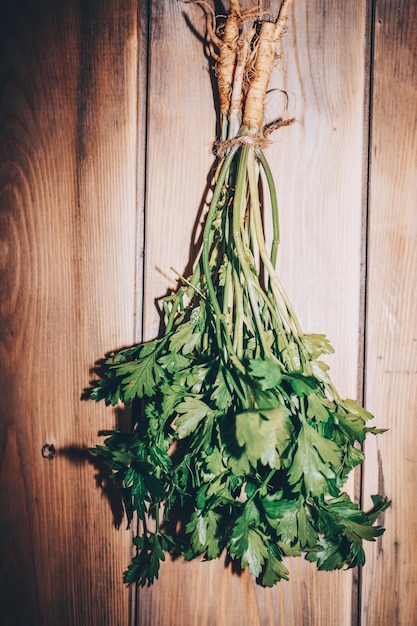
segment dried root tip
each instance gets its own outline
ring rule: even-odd
[[[274,65],[276,52],[275,50],[277,41],[284,31],[288,17],[289,8],[292,0],[284,0],[281,6],[279,14],[275,23],[271,22],[263,22],[261,26],[253,75],[248,91],[243,119],[243,125],[248,128],[250,132],[258,133],[263,125],[264,109],[266,93]]]
[[[240,85],[242,85],[246,62],[247,52],[250,46],[250,39],[246,42],[246,36],[241,34],[243,24],[249,17],[259,16],[259,10],[255,7],[242,12],[240,7],[239,0],[231,0],[230,5],[230,10],[224,25],[223,34],[221,42],[217,44],[219,50],[217,70],[217,80],[218,84],[221,116],[227,118],[232,108],[236,111],[241,109],[242,93],[239,94]],[[233,105],[231,102],[233,97]]]
[[[257,55],[254,68],[254,74],[247,95],[243,120],[243,125],[249,129],[257,132],[262,128],[264,112],[264,103],[267,90],[275,60],[275,47],[276,43],[275,32],[275,24],[271,22],[264,22],[261,27],[258,46]]]
[[[233,14],[236,15],[241,16],[241,10],[239,0],[230,0],[230,8],[229,12],[232,16]]]
[[[275,31],[276,41],[280,35],[284,32],[288,18],[289,9],[292,2],[292,0],[284,0],[281,6],[278,17],[276,21]]]
[[[264,126],[262,134],[265,138],[267,137],[272,133],[280,128],[292,125],[297,120],[294,118],[289,118],[284,120],[280,119],[270,123],[265,126]]]
[[[255,34],[255,28],[252,27],[244,33],[243,33],[239,40],[236,65],[234,75],[233,87],[232,92],[230,106],[231,112],[242,110],[246,76],[247,72],[247,65],[250,52],[251,43]]]
[[[215,47],[219,48],[221,45],[221,39],[217,36],[216,31],[216,16],[214,11],[210,4],[204,0],[180,0],[186,4],[195,4],[201,7],[205,13],[207,34],[208,34],[207,41],[208,51],[211,58],[216,61],[218,60],[218,55],[216,51],[215,52]]]
[[[227,115],[230,107],[230,101],[233,84],[237,53],[237,47],[242,19],[240,13],[239,3],[234,3],[235,8],[234,12],[229,13],[224,26],[223,38],[219,46],[219,57],[217,69],[217,78],[218,84],[221,115]],[[239,7],[239,12],[236,11]]]

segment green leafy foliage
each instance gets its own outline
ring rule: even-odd
[[[282,561],[282,554],[277,545],[273,543],[268,543],[268,555],[262,578],[262,585],[266,587],[271,587],[281,580],[289,580],[289,574],[288,570]]]
[[[263,291],[259,282],[256,299],[246,289],[244,262],[229,231],[222,239],[223,254],[214,254],[210,244],[206,261],[197,263],[198,290],[180,286],[167,305],[166,331],[159,339],[115,353],[107,359],[107,369],[93,387],[91,398],[109,404],[132,404],[134,426],[131,433],[107,432],[105,442],[92,450],[109,466],[111,477],[120,487],[129,525],[135,514],[142,524],[135,541],[138,551],[125,575],[125,581],[145,585],[155,581],[166,552],[186,558],[216,559],[224,550],[267,587],[289,576],[283,559],[303,555],[323,570],[364,565],[363,541],[373,541],[383,530],[374,524],[379,513],[388,507],[387,501],[377,495],[372,512],[363,513],[341,489],[350,471],[365,459],[360,447],[368,433],[380,433],[367,425],[372,416],[354,400],[341,400],[333,387],[325,366],[317,360],[332,349],[323,335],[302,335],[293,312],[275,299],[273,292]],[[230,316],[224,316],[218,302],[232,294],[238,303]],[[251,281],[255,280],[251,259]],[[187,283],[197,284],[193,275]],[[206,227],[210,233],[210,218]]]
[[[186,396],[183,401],[176,405],[175,409],[180,416],[177,418],[175,423],[178,437],[182,439],[190,435],[197,427],[202,420],[209,417],[212,413],[208,405],[197,397]]]
[[[266,558],[268,557],[268,547],[265,541],[266,537],[259,524],[260,518],[259,513],[253,501],[249,501],[245,507],[242,514],[236,519],[230,539],[230,555],[234,558],[240,559],[242,568],[248,567],[250,573],[256,576],[260,575]]]
[[[378,496],[373,496],[374,509],[368,513],[361,511],[357,505],[351,501],[348,495],[344,493],[337,498],[325,501],[323,500],[315,502],[315,510],[318,516],[317,527],[323,534],[318,543],[318,548],[307,555],[308,560],[317,562],[318,568],[324,570],[340,569],[345,565],[350,568],[365,564],[365,555],[362,545],[362,540],[373,541],[384,532],[381,526],[373,526],[374,522],[380,514],[388,508],[389,504],[386,500]]]
[[[259,462],[263,465],[278,469],[281,467],[281,458],[285,457],[285,453],[292,440],[292,424],[287,411],[284,407],[277,407],[277,408],[254,411],[247,411],[236,416],[236,439],[238,444],[244,448],[247,457],[253,467],[257,468]]]
[[[235,131],[219,160],[202,238],[202,247],[191,276],[180,280],[177,290],[163,301],[163,330],[157,339],[121,350],[108,357],[90,396],[109,405],[131,405],[132,432],[108,431],[103,444],[91,449],[105,463],[122,496],[128,522],[137,521],[136,553],[125,575],[126,583],[153,584],[166,553],[190,559],[214,559],[224,552],[268,587],[289,576],[284,559],[304,556],[323,571],[364,565],[363,541],[374,541],[384,530],[375,522],[390,504],[381,496],[373,496],[373,510],[364,513],[342,489],[351,471],[365,460],[361,447],[367,435],[383,432],[367,425],[372,416],[354,400],[340,398],[331,381],[327,364],[320,358],[334,351],[324,334],[304,334],[274,268],[279,234],[276,192],[269,166],[261,149],[264,140],[262,128],[255,137],[252,127]],[[262,30],[255,27],[256,36],[248,48],[254,56]],[[222,120],[223,140],[232,136]],[[272,223],[272,232],[265,238],[264,223]],[[263,216],[264,207],[271,207],[270,221]],[[258,191],[263,184],[262,205]],[[268,251],[266,239],[274,242]]]
[[[373,541],[383,530],[374,524],[377,516],[389,506],[385,499],[375,495],[372,512],[364,513],[340,488],[351,469],[363,461],[364,457],[358,446],[370,430],[366,423],[372,417],[353,400],[341,400],[306,368],[308,373],[283,367],[278,350],[276,359],[258,353],[258,346],[248,341],[241,368],[236,366],[233,352],[228,360],[219,345],[215,320],[207,316],[206,327],[188,323],[187,307],[180,306],[179,327],[185,323],[188,332],[177,332],[175,321],[166,341],[150,344],[112,358],[107,373],[93,388],[92,398],[112,404],[122,396],[127,404],[134,396],[143,398],[141,404],[134,407],[134,428],[132,433],[107,432],[105,442],[92,450],[110,467],[112,479],[120,486],[129,524],[135,515],[141,520],[142,528],[135,540],[138,551],[125,575],[125,581],[142,585],[154,583],[166,552],[183,555],[188,560],[201,556],[206,559],[216,559],[224,550],[263,585],[270,586],[289,576],[283,559],[303,555],[322,570],[364,565],[363,541]],[[149,529],[147,519],[155,517],[153,530]],[[182,529],[172,535],[167,532],[168,527]],[[310,356],[302,355],[308,367]]]
[[[163,546],[165,542],[161,542],[161,537],[156,534],[143,535],[135,539],[134,542],[139,549],[138,554],[133,559],[124,575],[124,582],[129,583],[135,583],[141,586],[150,585],[157,579],[159,574],[160,562],[165,560],[165,556]]]
[[[212,510],[208,510],[205,516],[202,511],[198,510],[192,514],[190,522],[187,524],[186,531],[191,534],[191,550],[188,554],[191,559],[197,554],[205,553],[208,559],[212,559],[218,557],[221,552],[221,546],[219,534],[219,515]]]
[[[304,422],[301,427],[297,440],[297,448],[293,458],[293,462],[288,474],[290,484],[296,486],[306,495],[319,495],[326,492],[334,493],[333,483],[335,480],[341,464],[341,454],[337,445],[332,441],[321,436],[308,422]]]

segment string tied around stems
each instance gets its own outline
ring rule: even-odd
[[[216,156],[222,157],[233,147],[237,145],[253,145],[263,150],[272,142],[268,138],[269,135],[276,130],[282,127],[292,125],[296,120],[294,118],[284,120],[280,119],[265,126],[260,134],[242,134],[230,139],[216,141],[213,147],[213,151]]]

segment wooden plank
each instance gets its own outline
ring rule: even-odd
[[[119,416],[101,406],[81,401],[82,389],[88,386],[94,361],[106,351],[133,341],[135,238],[137,60],[137,1],[99,0],[28,3],[19,0],[4,2],[1,21],[0,164],[0,272],[0,331],[1,493],[0,516],[1,568],[1,622],[21,626],[56,624],[126,625],[130,617],[130,593],[122,583],[121,573],[128,563],[130,539],[121,516],[121,502],[88,457],[86,447],[96,444],[98,430],[113,427]],[[41,457],[43,444],[53,445],[57,454],[51,461]]]
[[[296,2],[287,34],[283,41],[285,56],[276,74],[277,88],[286,90],[290,102],[285,110],[286,96],[277,90],[267,106],[271,119],[280,115],[297,117],[296,125],[279,131],[267,152],[278,183],[281,211],[282,237],[279,270],[306,332],[326,332],[336,349],[336,355],[330,359],[333,377],[343,396],[357,397],[360,374],[359,370],[362,186],[364,127],[364,82],[366,22],[366,2],[347,3],[323,0],[319,2]],[[152,16],[149,101],[145,309],[145,337],[157,336],[160,321],[153,304],[175,285],[175,277],[169,270],[171,264],[182,273],[192,257],[189,241],[195,236],[194,225],[200,221],[199,209],[212,160],[210,149],[214,137],[215,121],[210,81],[200,42],[193,31],[203,32],[202,16],[198,7],[166,1],[152,3]],[[303,561],[291,563],[291,582],[282,583],[272,590],[260,589],[247,574],[239,577],[221,563],[186,563],[167,560],[162,566],[159,580],[153,588],[140,590],[138,622],[153,626],[169,622],[171,626],[182,624],[277,624],[351,625],[353,581],[351,572],[317,573],[314,567]]]
[[[361,326],[360,311],[361,285],[361,232],[363,197],[363,145],[366,141],[364,113],[365,85],[365,58],[367,30],[367,7],[365,1],[350,3],[328,1],[299,3],[295,0],[294,13],[290,18],[289,31],[283,41],[284,54],[276,79],[285,96],[277,94],[275,111],[271,100],[269,114],[271,118],[295,116],[296,121],[293,126],[279,130],[273,138],[275,142],[268,150],[276,176],[280,201],[282,241],[278,263],[278,269],[305,332],[322,332],[327,335],[336,353],[327,359],[332,377],[342,397],[357,398],[361,375],[359,367]],[[276,614],[285,624],[326,624],[349,625],[356,620],[356,572],[317,572],[314,567],[302,561],[292,561],[289,582],[258,594],[258,602],[263,595],[262,624],[274,624]]]
[[[379,521],[387,526],[385,535],[377,541],[377,546],[368,550],[368,563],[362,574],[362,624],[417,624],[417,572],[414,556],[414,548],[417,542],[416,468],[417,352],[416,286],[417,282],[417,213],[416,208],[417,186],[417,4],[411,1],[398,3],[382,0],[376,3],[372,115],[372,131],[368,258],[366,392],[367,404],[377,417],[377,426],[390,428],[388,432],[366,445],[367,462],[365,474],[365,500],[368,505],[371,494],[383,491],[392,499],[392,507]]]
[[[136,231],[137,235],[136,250],[136,274],[134,320],[134,342],[140,342],[143,337],[143,308],[144,286],[144,257],[145,235],[145,202],[147,166],[146,166],[147,132],[148,67],[149,41],[149,2],[138,2],[138,12],[137,87],[137,180],[136,184],[137,192],[136,206],[137,220]]]
[[[170,0],[166,2],[153,2],[152,7],[150,51],[148,153],[145,283],[144,331],[147,338],[156,337],[159,329],[159,316],[155,313],[161,298],[176,285],[177,275],[169,268],[173,267],[180,273],[188,275],[194,252],[191,243],[198,234],[198,224],[204,207],[206,178],[210,175],[210,169],[214,161],[212,147],[215,136],[216,122],[208,65],[199,33],[204,32],[204,15],[201,8]]]
[[[207,60],[198,34],[204,31],[204,13],[200,7],[165,0],[152,3],[150,42],[150,56],[148,129],[146,223],[144,314],[144,335],[148,340],[158,335],[160,320],[157,310],[163,296],[176,285],[176,276],[170,267],[185,275],[189,275],[189,263],[193,261],[192,241],[195,235],[204,205],[204,188],[213,162],[212,145],[215,135],[216,121]],[[218,622],[232,612],[228,594],[229,584],[221,585],[224,570],[222,563],[186,563],[168,558],[162,565],[158,582],[153,586],[139,591],[137,623],[158,626],[168,622],[170,626],[214,623],[215,599],[222,598],[219,606],[227,605]],[[245,603],[244,591],[236,578],[229,582],[235,587],[234,599]]]

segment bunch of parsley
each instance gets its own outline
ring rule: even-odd
[[[175,293],[164,299],[165,330],[157,339],[116,352],[107,359],[105,372],[91,390],[91,398],[109,405],[132,405],[134,424],[132,432],[107,431],[104,443],[92,449],[109,467],[111,476],[120,488],[129,522],[138,517],[137,553],[124,576],[127,583],[152,584],[167,553],[188,558],[216,559],[225,551],[267,587],[289,575],[282,557],[303,555],[323,570],[364,565],[363,539],[372,541],[384,531],[374,522],[389,503],[381,496],[373,496],[373,510],[364,513],[342,490],[350,471],[365,460],[361,447],[367,433],[382,432],[366,425],[372,416],[354,400],[340,398],[320,357],[333,351],[324,335],[304,335],[275,270],[279,234],[277,198],[272,174],[263,151],[263,130],[249,125],[234,126],[233,134],[222,119],[224,154],[219,161],[203,235],[203,245],[191,277],[181,280]],[[267,251],[262,211],[268,205],[272,213],[272,246]]]

